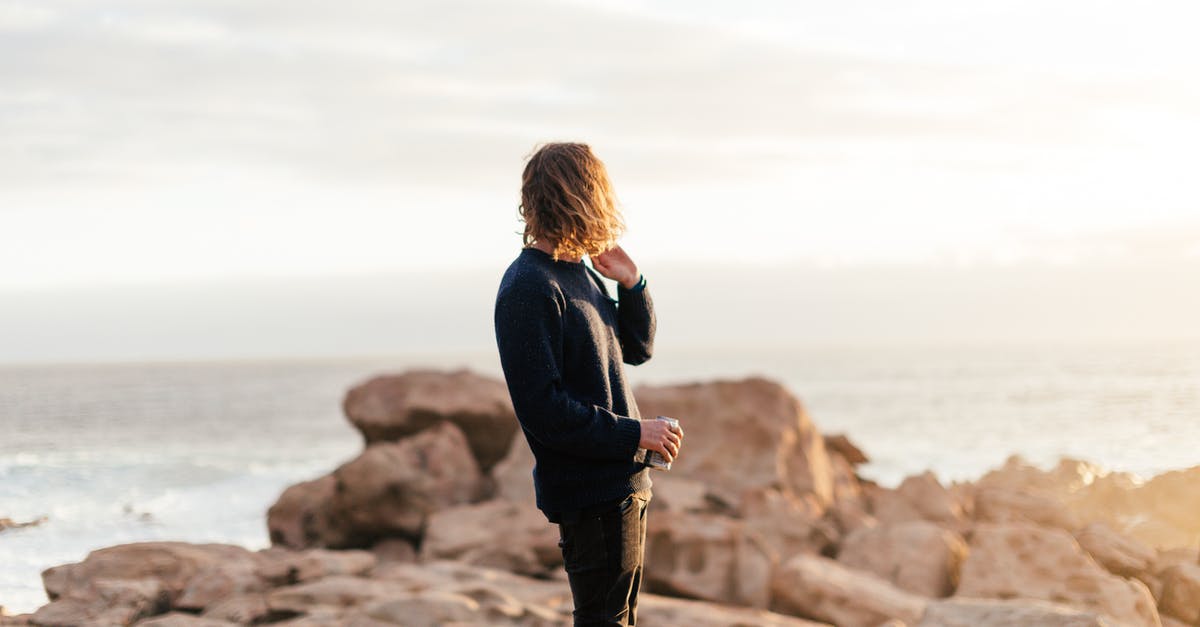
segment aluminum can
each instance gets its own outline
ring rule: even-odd
[[[671,463],[666,461],[663,455],[656,451],[649,451],[646,460],[646,464],[651,468],[660,470],[669,471],[671,467]],[[678,420],[668,417],[659,415],[655,419],[668,422],[672,426],[679,426]]]

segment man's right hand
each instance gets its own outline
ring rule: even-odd
[[[664,420],[641,420],[641,435],[639,443],[639,447],[663,454],[668,463],[672,462],[679,452],[682,443],[683,431],[681,427],[672,425]]]

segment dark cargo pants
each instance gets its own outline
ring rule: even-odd
[[[636,624],[637,599],[642,579],[644,545],[646,534],[646,507],[652,495],[648,489],[630,495],[621,501],[565,515],[559,524],[560,546],[574,602],[574,625],[579,626],[632,626]]]

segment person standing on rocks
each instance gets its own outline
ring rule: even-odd
[[[647,456],[653,450],[672,460],[679,452],[684,431],[659,420],[642,421],[622,366],[640,364],[650,359],[657,322],[646,281],[629,255],[616,243],[625,228],[605,166],[584,143],[548,143],[531,155],[523,171],[519,212],[524,223],[523,248],[504,274],[497,294],[494,313],[495,333],[504,375],[517,418],[536,461],[533,476],[537,507],[559,528],[561,548],[573,598],[575,625],[635,625],[646,529],[646,507],[652,495]],[[596,272],[617,282],[616,300]],[[582,261],[588,255],[594,271]]]

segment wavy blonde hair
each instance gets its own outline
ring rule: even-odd
[[[612,248],[626,228],[604,163],[594,155],[588,145],[580,143],[547,143],[538,148],[529,158],[523,172],[519,213],[525,224],[523,239],[526,246],[535,241],[546,241],[554,245],[553,258],[596,255]]]

